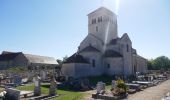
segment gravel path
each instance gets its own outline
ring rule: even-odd
[[[139,92],[137,92],[134,94],[129,95],[127,99],[123,99],[126,100],[161,100],[169,91],[170,93],[170,80],[168,80],[156,86],[151,87]],[[94,89],[93,91],[89,91],[85,92],[86,96],[82,99],[85,100],[95,100],[91,98],[91,94],[96,93],[96,92]]]
[[[136,94],[129,95],[127,100],[161,100],[169,91],[170,93],[170,80],[168,80],[164,82],[159,85],[148,88],[140,92],[134,93]]]

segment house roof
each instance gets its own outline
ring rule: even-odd
[[[5,54],[9,54],[16,53],[20,53],[18,52],[12,52],[8,51],[4,51],[3,50],[2,55]]]
[[[85,59],[84,58],[84,57],[80,55],[75,53],[76,54],[74,54],[65,61],[64,63],[90,63]]]
[[[105,57],[122,57],[122,55],[118,52],[111,50],[106,50],[104,56]]]
[[[19,52],[17,53],[2,53],[0,56],[0,61],[7,61],[15,59],[15,57],[16,57],[23,52]]]
[[[90,45],[80,51],[79,53],[86,52],[101,52],[99,50],[94,47]]]
[[[53,57],[49,57],[36,55],[28,54],[24,54],[24,55],[30,63],[37,64],[35,63],[40,64],[55,64],[53,65],[57,64],[57,62]]]

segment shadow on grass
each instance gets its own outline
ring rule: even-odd
[[[111,85],[111,81],[114,80],[115,80],[115,76],[101,75],[103,76],[100,76],[88,77],[89,80],[91,85],[96,86],[97,83],[102,81],[103,82],[107,85],[105,86]]]
[[[97,82],[100,82],[101,81],[105,83],[107,87],[108,86],[111,85],[111,81],[116,78],[113,76],[101,75],[103,76],[100,76],[88,77],[89,83],[91,87],[96,87]],[[68,84],[67,85],[65,84],[61,84],[57,86],[58,90],[68,91],[73,92],[83,92],[82,88],[80,84],[76,84],[76,83],[72,85]],[[42,84],[41,86],[45,88],[50,88],[50,84]]]
[[[73,92],[81,92],[79,91],[73,90],[68,87],[70,86],[64,86],[60,87],[57,87],[57,90],[60,90]],[[41,87],[43,87],[49,89],[50,88],[50,84],[42,84]]]

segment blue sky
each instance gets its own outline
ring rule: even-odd
[[[16,52],[21,51],[25,53],[41,55],[47,56],[51,56],[57,58],[61,58],[67,55],[69,56],[76,52],[78,47],[80,43],[86,36],[88,34],[87,29],[87,14],[100,7],[102,0],[0,0],[0,52],[5,50],[8,51],[12,51]],[[128,33],[133,43],[133,47],[137,49],[138,53],[142,56],[148,58],[154,58],[158,56],[164,55],[170,57],[170,45],[169,47],[170,39],[170,0],[120,0],[118,15],[118,25],[119,37],[124,33]],[[115,0],[105,0],[104,5],[110,9],[115,12]]]

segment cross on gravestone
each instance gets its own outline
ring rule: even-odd
[[[57,83],[54,76],[53,76],[51,80],[49,91],[49,95],[51,96],[55,96],[56,95]]]
[[[34,91],[34,95],[36,96],[40,96],[41,94],[41,86],[40,77],[37,75],[34,79],[35,84]]]

